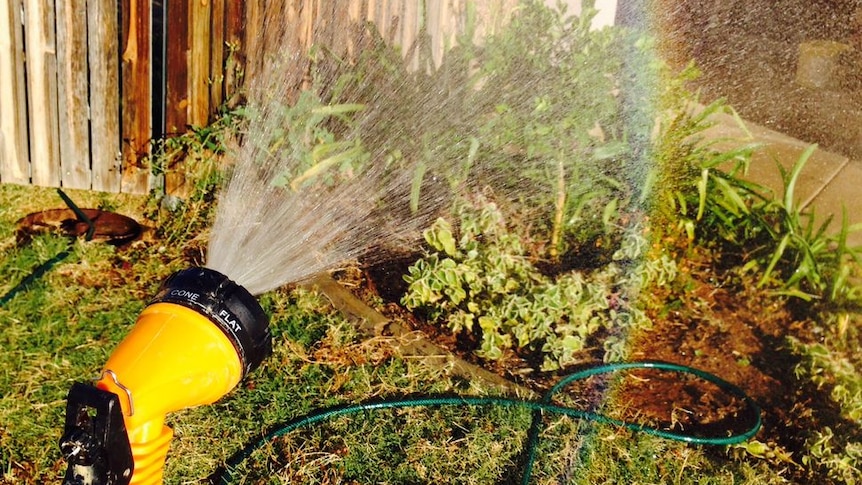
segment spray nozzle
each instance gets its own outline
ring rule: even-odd
[[[104,367],[100,379],[93,385],[75,384],[70,391],[67,403],[66,429],[60,445],[68,464],[65,484],[120,485],[161,484],[166,454],[174,432],[164,424],[166,414],[183,409],[215,402],[234,388],[241,379],[256,368],[271,352],[271,338],[267,316],[256,300],[246,289],[219,272],[206,268],[191,268],[172,274],[139,316],[131,331],[113,352]]]
[[[205,316],[220,329],[230,339],[243,363],[243,376],[256,369],[271,352],[271,339],[268,318],[254,297],[244,288],[217,271],[206,268],[192,268],[177,272],[168,277],[150,304],[162,302],[176,304],[192,309]]]

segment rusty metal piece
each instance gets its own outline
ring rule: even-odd
[[[57,232],[68,237],[78,237],[85,236],[89,229],[89,225],[78,217],[72,209],[50,209],[29,214],[17,221],[17,237],[19,244],[29,241],[34,235],[52,232]],[[120,245],[131,241],[141,235],[141,227],[135,220],[123,215],[97,209],[80,209],[94,225],[95,229],[92,235],[92,240],[105,242],[115,245]]]

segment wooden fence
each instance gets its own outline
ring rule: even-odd
[[[302,49],[321,42],[350,53],[350,39],[344,35],[349,24],[367,20],[374,23],[384,39],[406,47],[423,31],[429,39],[437,61],[464,23],[469,10],[479,17],[478,36],[496,28],[519,0],[183,0],[2,0],[0,7],[0,182],[136,193],[144,193],[158,183],[147,164],[154,140],[209,123],[217,108],[236,99],[245,78],[252,78],[265,57],[260,53],[273,49]],[[569,5],[579,10],[581,0],[569,0]]]
[[[4,0],[0,8],[0,182],[139,193],[147,191],[153,183],[147,161],[153,138],[186,130],[188,125],[203,125],[227,94],[238,88],[224,72],[229,46],[242,45],[243,0],[192,1],[110,0]]]

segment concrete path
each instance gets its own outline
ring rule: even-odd
[[[838,233],[845,210],[849,224],[862,224],[862,161],[856,160],[818,148],[809,159],[800,176],[795,189],[795,199],[801,207],[815,213],[815,221],[823,222],[832,214],[833,218],[828,232]],[[737,119],[728,114],[722,113],[712,116],[715,125],[705,132],[707,139],[713,141],[718,149],[730,149],[754,143],[758,146],[752,159],[748,175],[749,179],[770,188],[776,196],[783,197],[784,189],[779,165],[789,172],[804,151],[813,145],[746,121],[743,128]],[[848,244],[862,247],[862,229],[849,234]]]

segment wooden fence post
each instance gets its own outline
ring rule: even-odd
[[[58,94],[60,181],[64,187],[88,190],[91,186],[89,92],[87,57],[88,48],[86,0],[56,1],[56,20],[58,68]]]
[[[91,151],[93,168],[92,189],[102,191],[119,192],[121,187],[122,171],[122,155],[120,147],[120,134],[119,59],[117,5],[116,0],[87,0],[89,44],[88,48],[90,77],[90,105],[92,146]]]
[[[171,136],[185,132],[188,122],[187,107],[189,102],[188,95],[187,57],[189,48],[188,31],[189,4],[187,0],[180,0],[172,1],[164,0],[165,16],[164,41],[166,46],[165,50],[164,67],[165,79],[164,136]]]
[[[3,111],[0,121],[0,182],[5,183],[27,184],[30,180],[29,151],[27,136],[26,93],[24,71],[23,32],[21,12],[22,4],[18,1],[9,0],[0,5],[0,105]]]
[[[246,44],[244,40],[246,11],[243,0],[225,0],[225,31],[224,40],[227,50],[224,55],[224,62],[221,70],[223,75],[222,90],[223,102],[232,107],[239,103],[244,77]]]
[[[60,180],[59,159],[57,97],[57,68],[56,43],[54,23],[55,15],[53,5],[49,0],[26,0],[24,6],[27,88],[29,108],[30,180],[34,185],[49,186],[59,186]]]
[[[121,191],[131,193],[144,193],[149,189],[150,168],[146,162],[151,149],[153,107],[151,28],[152,9],[150,0],[123,0],[121,7],[121,73],[122,85],[121,114],[121,144],[123,164],[122,184]]]
[[[208,123],[210,112],[210,67],[213,60],[211,56],[211,45],[222,41],[212,38],[212,6],[219,1],[212,2],[204,0],[190,0],[189,5],[188,29],[189,41],[189,47],[187,60],[188,90],[188,97],[187,124],[191,126],[202,126]]]

